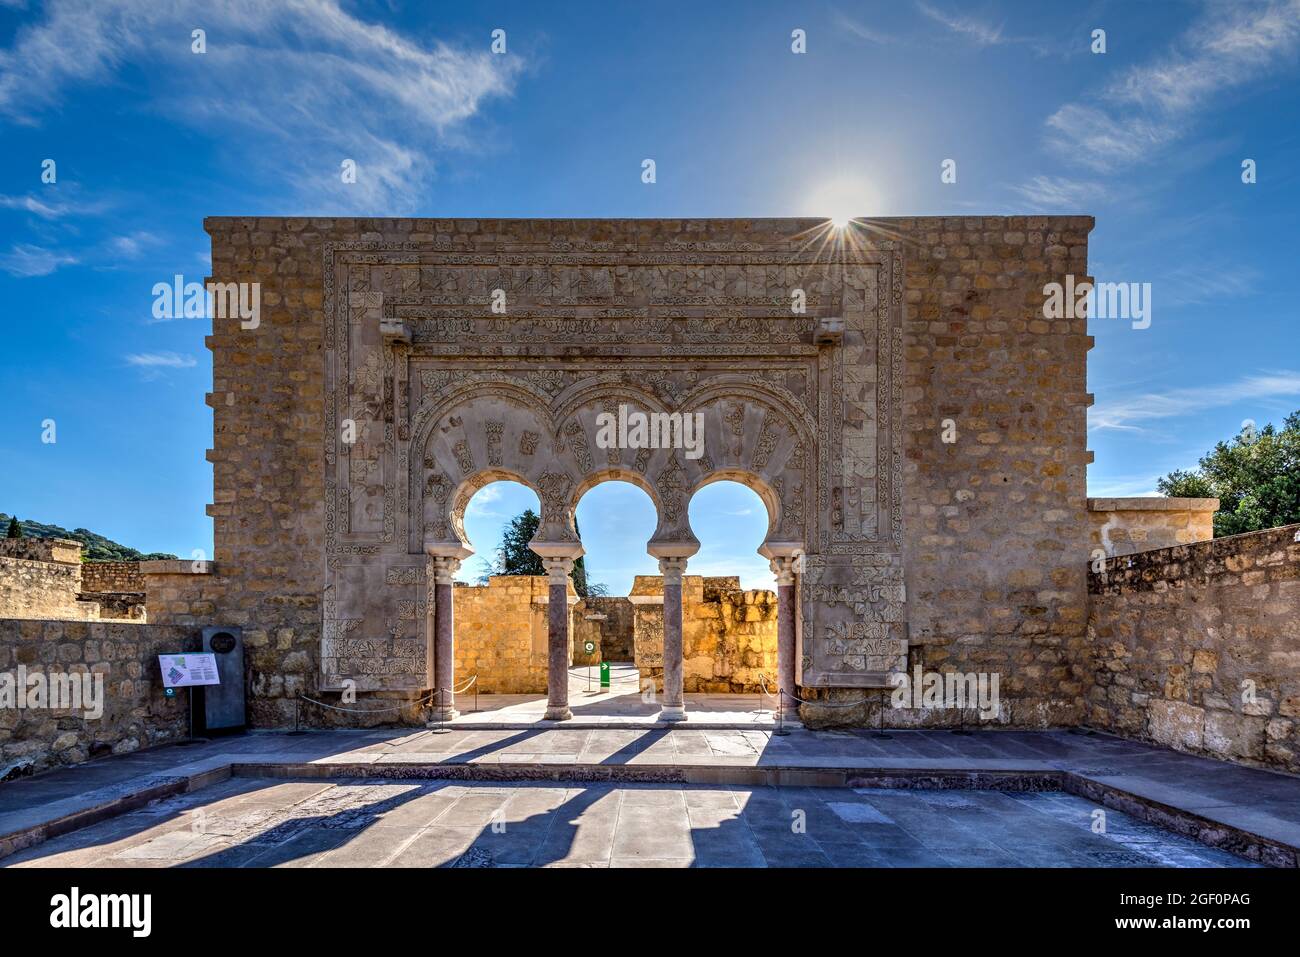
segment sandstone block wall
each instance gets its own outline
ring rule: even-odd
[[[85,592],[145,593],[145,579],[140,570],[140,562],[93,561],[82,563],[82,587]]]
[[[1219,506],[1219,499],[1166,498],[1162,497],[1130,497],[1126,498],[1089,498],[1088,503],[1091,547],[1102,549],[1107,557],[1121,556],[1143,551],[1213,539],[1213,516]]]
[[[1094,671],[1086,718],[1091,726],[1205,755],[1300,773],[1300,524],[1146,552],[1108,560],[1102,573],[1088,576],[1091,606],[1088,628]]]
[[[589,597],[582,600],[576,609],[574,621],[574,664],[597,663],[602,660],[613,662],[631,662],[633,658],[634,609],[628,597]],[[587,640],[595,642],[596,650],[590,655],[585,654],[584,647]]]
[[[906,237],[903,516],[911,668],[1000,674],[1003,723],[1034,727],[1075,724],[1083,713],[1089,519],[1086,504],[1086,406],[1086,355],[1092,344],[1084,318],[1046,319],[1043,311],[1045,283],[1085,278],[1091,217],[1015,217],[903,218],[887,223]],[[876,721],[876,695],[866,705],[823,714],[824,722],[861,724]],[[932,723],[953,723],[955,713],[935,711],[923,716]],[[915,714],[886,713],[886,722],[915,723]],[[862,692],[845,690],[832,697],[861,701]],[[945,423],[955,430],[955,441],[944,442]]]
[[[87,719],[83,713],[42,709],[0,709],[0,779],[28,774],[64,764],[73,764],[108,753],[122,753],[187,736],[189,703],[184,691],[171,698],[165,698],[156,655],[198,649],[199,635],[193,629],[149,624],[0,619],[0,672],[16,676],[21,665],[29,672],[102,674],[104,678],[104,713],[98,720]]]
[[[545,694],[547,686],[547,617],[549,584],[546,576],[492,576],[486,586],[458,586],[453,589],[456,628],[455,671],[457,686],[477,674],[480,694]],[[569,590],[571,597],[577,597],[570,581]]]
[[[0,556],[0,616],[12,618],[90,620],[97,618],[99,610],[97,603],[77,600],[81,590],[81,565],[46,561],[34,561]]]

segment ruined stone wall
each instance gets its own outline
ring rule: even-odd
[[[683,579],[683,682],[685,693],[714,693],[759,694],[762,676],[766,675],[768,687],[775,690],[777,659],[777,597],[771,590],[742,590],[736,577],[708,577],[685,575]],[[634,605],[634,658],[643,679],[651,678],[662,691],[663,589],[661,576],[636,576],[632,592],[639,600]]]
[[[1213,539],[1213,517],[1219,506],[1219,499],[1166,498],[1165,497],[1089,498],[1088,504],[1091,527],[1090,538],[1092,548],[1099,548],[1110,557]]]
[[[198,649],[198,632],[175,626],[127,623],[22,620],[0,619],[0,681],[16,681],[21,665],[28,677],[37,672],[44,674],[88,673],[104,675],[104,709],[100,719],[88,719],[84,713],[36,708],[0,707],[0,780],[111,753],[122,753],[186,737],[188,717],[186,691],[166,699],[156,655]]]
[[[1088,634],[1094,670],[1087,710],[1088,725],[1200,754],[1300,773],[1300,524],[1197,543],[1148,551],[1108,560],[1102,573],[1089,575],[1090,607]]]
[[[145,593],[145,580],[140,570],[141,562],[91,561],[82,564],[82,589],[87,592],[114,593]]]
[[[25,560],[0,556],[0,616],[10,618],[92,620],[98,616],[98,606],[93,602],[78,601],[81,590],[81,566],[77,564]]]
[[[593,661],[628,662],[633,660],[634,609],[628,597],[589,597],[582,600],[575,611],[574,664],[587,664],[589,658]],[[582,650],[587,639],[597,644],[596,651],[590,656],[586,655]]]
[[[860,232],[869,256],[887,266],[850,277],[843,305],[860,318],[863,298],[896,297],[904,317],[897,350],[888,349],[888,333],[845,352],[841,395],[826,390],[838,358],[817,371],[817,354],[770,373],[772,386],[822,404],[811,414],[848,430],[828,469],[839,470],[820,516],[806,481],[807,524],[834,526],[810,545],[809,584],[801,596],[803,665],[819,674],[854,666],[857,635],[842,643],[825,629],[874,609],[876,630],[910,641],[909,664],[1002,673],[1003,720],[1020,725],[1069,724],[1082,714],[1082,684],[1073,665],[1082,659],[1088,541],[1085,483],[1085,356],[1090,344],[1083,319],[1045,320],[1043,284],[1086,275],[1087,217],[960,217],[880,219]],[[441,330],[439,270],[393,265],[417,248],[477,263],[487,251],[515,245],[546,269],[546,248],[592,259],[589,296],[608,272],[600,251],[636,249],[671,260],[688,249],[687,272],[711,270],[698,298],[753,303],[765,324],[789,310],[781,265],[697,266],[712,257],[791,248],[812,221],[526,221],[210,218],[214,282],[260,282],[261,312],[255,328],[234,315],[213,319],[213,504],[216,574],[182,583],[200,595],[169,599],[181,621],[196,617],[244,627],[256,681],[249,719],[257,727],[292,723],[292,689],[322,683],[322,638],[331,660],[360,640],[382,639],[385,623],[398,627],[402,645],[423,654],[417,622],[377,612],[418,597],[423,556],[403,542],[420,537],[391,520],[406,491],[405,475],[385,472],[404,454],[413,409],[402,407],[424,384],[391,386],[383,363],[336,369],[359,395],[398,395],[398,406],[384,402],[349,410],[372,424],[349,460],[356,500],[342,484],[328,497],[325,478],[342,472],[333,425],[327,430],[325,357],[347,346],[326,341],[325,289],[335,281],[332,249],[347,243],[349,262],[364,262],[373,243],[373,268],[348,267],[349,300],[363,311],[351,322],[370,323],[366,296],[375,289],[400,320],[409,294],[412,314]],[[365,637],[339,631],[350,613],[331,606],[326,567],[349,565],[351,594],[373,596]],[[405,654],[389,657],[373,680],[388,687],[418,685],[424,663]],[[882,431],[897,412],[902,448],[896,456]],[[787,519],[804,505],[786,475]],[[579,307],[584,322],[606,314],[598,298]],[[880,421],[842,412],[867,406],[880,404]],[[873,283],[900,262],[897,289]],[[814,297],[834,288],[833,272],[810,289]],[[957,442],[941,441],[944,419],[954,420]],[[873,721],[875,713],[844,711],[851,722]],[[906,575],[906,600],[894,583],[901,563]],[[791,356],[813,342],[801,331]]]
[[[478,689],[481,694],[545,694],[547,685],[547,626],[548,580],[546,576],[492,576],[486,586],[456,586],[453,590],[456,628],[455,673],[458,686],[473,675],[478,675]],[[576,597],[571,581],[569,587],[571,596]]]

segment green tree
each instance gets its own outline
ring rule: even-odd
[[[16,516],[12,516],[7,529],[7,538],[12,539],[23,538],[23,533],[22,528]]]
[[[1280,430],[1269,424],[1257,431],[1246,429],[1230,440],[1220,442],[1200,460],[1197,470],[1177,470],[1158,480],[1157,487],[1162,494],[1173,497],[1219,498],[1221,507],[1213,519],[1215,538],[1300,522],[1300,410],[1286,417]]]
[[[529,543],[535,535],[540,523],[540,517],[531,509],[527,509],[508,523],[503,529],[501,542],[496,551],[496,560],[493,566],[493,575],[545,575],[546,571],[540,556],[529,548]],[[607,594],[604,584],[588,583],[584,559],[580,556],[575,562],[571,575],[577,593],[583,597]]]

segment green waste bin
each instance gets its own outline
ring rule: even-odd
[[[600,686],[602,690],[606,690],[610,688],[610,666],[608,662],[602,661],[600,665]]]

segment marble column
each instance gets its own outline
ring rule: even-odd
[[[550,720],[566,720],[572,717],[568,699],[569,669],[572,660],[568,595],[568,586],[575,559],[567,557],[544,557],[542,561],[549,577],[548,608],[548,703],[544,718]]]
[[[796,699],[796,585],[795,567],[798,559],[794,557],[773,557],[769,563],[777,581],[778,611],[777,640],[777,686],[783,711],[786,716],[798,716],[798,703]]]
[[[460,565],[460,559],[435,556],[430,558],[434,573],[435,612],[434,617],[434,654],[433,687],[435,693],[433,719],[437,721],[451,721],[457,714],[454,705],[454,627],[453,578]]]
[[[664,557],[659,559],[659,566],[663,579],[664,596],[663,611],[663,671],[664,689],[661,719],[668,721],[685,720],[686,716],[683,688],[683,655],[682,582],[687,562],[686,557]]]
[[[425,603],[426,607],[425,624],[425,654],[426,658],[425,689],[431,691],[436,688],[436,610],[437,606],[436,585],[436,569],[434,556],[426,555],[425,576]]]

